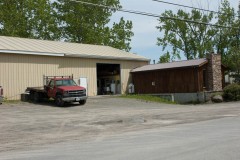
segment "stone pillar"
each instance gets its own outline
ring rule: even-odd
[[[208,64],[207,70],[208,88],[209,91],[222,91],[222,79],[221,62],[221,55],[219,54],[207,54]]]

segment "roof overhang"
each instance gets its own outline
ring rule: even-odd
[[[18,54],[33,55],[49,56],[55,56],[59,57],[60,56],[61,57],[65,55],[62,53],[54,53],[42,52],[38,52],[24,51],[10,50],[0,50],[0,53],[7,53]]]
[[[162,64],[159,64],[147,65],[139,67],[136,68],[131,70],[131,73],[144,72],[158,71],[163,70],[172,70],[176,69],[191,68],[198,68],[203,66],[207,64],[209,62],[205,59],[198,59],[202,61],[198,62],[195,64],[189,63],[191,64],[182,64],[175,66],[177,65],[173,66],[170,65],[166,66],[167,65],[163,66],[158,66]],[[176,63],[174,64],[181,62],[179,63],[186,62],[188,61],[175,61],[177,62],[164,63],[167,64],[171,64]],[[152,67],[150,66],[155,66],[154,65],[158,67]],[[189,61],[191,61],[190,59]]]
[[[198,65],[197,67],[201,67],[206,64],[208,63],[207,59],[206,61]]]
[[[139,61],[144,61],[149,62],[150,60],[151,59],[139,58],[123,57],[106,56],[93,55],[79,54],[65,54],[66,57],[78,57],[83,58],[98,59],[102,59],[117,60],[128,60],[132,61],[130,60]]]
[[[131,70],[130,73],[134,73],[145,72],[152,72],[156,71],[171,70],[177,70],[181,69],[194,68],[198,68],[201,66],[197,65],[192,65],[194,66],[183,66],[179,67],[167,68],[160,69],[148,70],[137,71],[133,71],[134,69]]]
[[[11,50],[0,50],[0,53],[7,53],[18,54],[33,55],[48,56],[65,57],[77,57],[82,58],[97,59],[101,59],[118,60],[126,60],[133,61],[131,60],[138,61],[142,61],[149,62],[150,60],[151,59],[139,58],[123,57],[106,56],[93,55],[81,54],[74,54],[58,53],[42,52],[25,51]]]
[[[200,65],[185,66],[178,67],[166,68],[159,69],[147,70],[138,71],[134,71],[134,70],[133,68],[130,72],[132,73],[145,72],[159,71],[166,70],[175,70],[179,69],[194,68],[198,68],[204,65],[205,64],[207,63],[205,63]]]

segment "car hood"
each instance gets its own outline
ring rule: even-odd
[[[86,88],[79,86],[59,86],[58,89],[60,89],[64,91],[70,91],[75,90],[73,91],[78,90],[83,90]]]

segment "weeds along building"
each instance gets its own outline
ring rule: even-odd
[[[106,94],[117,94],[126,93],[128,85],[131,81],[130,71],[135,68],[149,64],[149,59],[144,57],[107,46],[72,43],[51,41],[31,39],[1,36],[0,37],[0,84],[4,89],[4,97],[11,99],[20,99],[20,94],[25,92],[25,88],[33,86],[43,86],[43,75],[48,76],[62,76],[73,75],[76,82],[81,83],[79,79],[84,79],[87,84],[88,95],[91,96]]]

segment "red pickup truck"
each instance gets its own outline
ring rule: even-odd
[[[79,102],[79,104],[83,105],[86,103],[87,97],[86,89],[83,87],[77,85],[73,79],[73,77],[66,77],[62,76],[58,77],[55,76],[50,78],[49,76],[45,77],[47,85],[44,85],[44,87],[28,87],[27,90],[30,94],[30,100],[34,101],[35,102],[40,102],[42,99],[47,98],[52,98],[54,99],[57,106],[64,106],[65,102]]]

